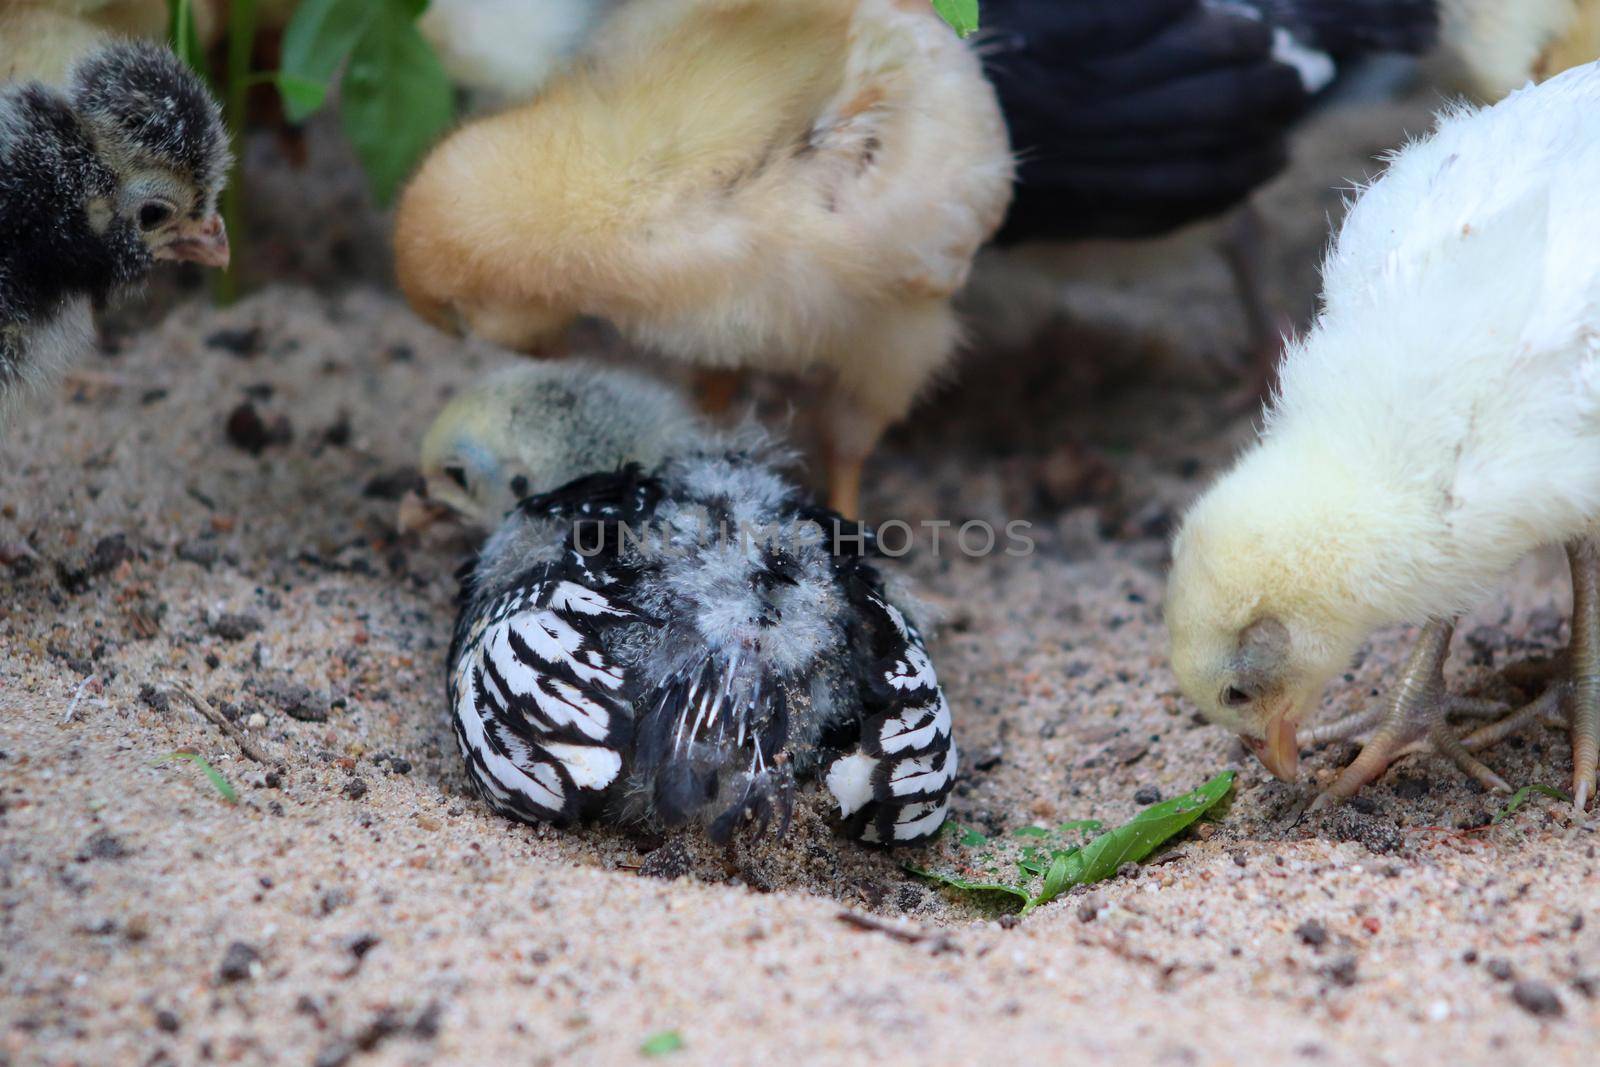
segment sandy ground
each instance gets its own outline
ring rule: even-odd
[[[1250,433],[1249,416],[1231,414],[1214,369],[1243,343],[1225,271],[1204,238],[1142,253],[1154,275],[1051,286],[1003,270],[975,306],[994,331],[1028,293],[1066,313],[1026,355],[981,338],[960,379],[893,441],[875,470],[867,506],[876,517],[1031,520],[1038,549],[1026,559],[920,552],[907,568],[926,591],[957,606],[934,650],[965,757],[955,817],[991,833],[1056,818],[1125,819],[1155,792],[1169,797],[1230,766],[1241,770],[1233,810],[1144,868],[1005,924],[902,870],[939,854],[869,852],[834,835],[819,797],[809,794],[788,837],[724,856],[689,841],[601,830],[561,833],[503,822],[471,798],[447,730],[441,690],[459,544],[397,540],[391,524],[421,428],[453,387],[502,357],[450,343],[417,324],[383,282],[382,223],[354,194],[327,195],[326,170],[346,164],[323,137],[307,173],[255,168],[258,236],[250,256],[274,282],[225,311],[168,282],[108,324],[108,347],[79,384],[43,400],[6,443],[0,483],[0,1064],[335,1064],[631,1062],[654,1034],[677,1033],[679,1062],[994,1062],[1003,1058],[1142,1063],[1555,1063],[1593,1056],[1600,960],[1595,839],[1540,798],[1500,825],[1484,825],[1500,805],[1439,760],[1407,761],[1352,806],[1296,823],[1298,804],[1354,752],[1347,744],[1311,755],[1302,788],[1275,783],[1177,697],[1159,625],[1167,535],[1176,513]],[[1416,104],[1330,114],[1309,129],[1296,172],[1262,197],[1273,231],[1271,278],[1288,308],[1307,311],[1333,183],[1369,172],[1371,154],[1425,123]],[[1464,626],[1449,678],[1459,690],[1514,697],[1495,669],[1563,646],[1567,592],[1560,561],[1537,558]],[[1514,783],[1565,783],[1570,757],[1563,735],[1546,730],[1496,751],[1491,762]],[[1362,707],[1379,694],[1410,634],[1379,634],[1328,698],[1328,714]],[[258,760],[191,708],[180,688],[196,692],[242,731]],[[240,803],[226,805],[196,765],[164,756],[197,751],[231,781]],[[893,935],[841,922],[846,911],[890,924]]]

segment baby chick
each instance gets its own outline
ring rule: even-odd
[[[524,100],[533,96],[551,76],[565,67],[581,50],[596,26],[620,0],[547,0],[533,5],[524,0],[432,0],[418,21],[418,29],[434,48],[454,83],[501,101]]]
[[[401,198],[395,236],[399,281],[413,308],[439,327],[463,330],[518,350],[537,349],[581,315],[608,319],[634,341],[667,356],[715,368],[757,365],[779,371],[829,370],[833,393],[823,418],[833,505],[849,515],[857,512],[861,465],[882,434],[951,360],[960,333],[949,299],[965,282],[973,255],[1005,214],[1012,170],[1003,122],[978,60],[926,4],[888,0],[637,0],[621,8],[596,34],[595,53],[526,105],[465,125],[434,150]]]
[[[1600,57],[1600,0],[1517,0],[1513,4],[1500,0],[1442,0],[1442,40],[1446,52],[1456,60],[1469,88],[1484,100],[1494,101],[1532,81],[1540,81]]]
[[[1369,632],[1385,623],[1426,623],[1422,639],[1386,709],[1316,733],[1322,739],[1378,723],[1371,741],[1318,802],[1348,797],[1412,743],[1444,752],[1493,789],[1506,784],[1468,754],[1559,703],[1566,707],[1574,741],[1574,791],[1579,808],[1593,792],[1600,707],[1600,562],[1593,531],[1600,512],[1600,202],[1600,68],[1580,67],[1486,109],[1457,108],[1441,115],[1435,134],[1402,149],[1351,208],[1325,264],[1323,307],[1309,335],[1288,347],[1281,387],[1258,443],[1193,507],[1176,538],[1167,607],[1174,667],[1185,691],[1211,720],[1238,732],[1277,776],[1290,779],[1297,770],[1297,728]],[[1521,556],[1546,543],[1568,545],[1575,595],[1569,677],[1523,714],[1459,740],[1444,724],[1450,710],[1485,711],[1448,698],[1441,677],[1454,619],[1489,592]]]
[[[34,82],[0,88],[0,427],[25,382],[46,382],[91,345],[91,308],[141,280],[156,260],[188,260],[220,268],[228,263],[229,245],[215,202],[229,165],[227,139],[217,106],[198,77],[164,47],[128,42],[95,52],[75,66],[68,87],[58,90]]]
[[[170,17],[166,0],[3,0],[0,4],[0,81],[37,80],[52,84],[64,83],[73,67],[84,55],[124,38],[165,39]],[[193,7],[202,41],[211,40],[218,20],[209,3],[201,2]]]
[[[460,614],[449,659],[449,697],[457,739],[477,791],[503,815],[564,825],[589,815],[673,827],[700,821],[716,841],[727,841],[739,827],[787,826],[796,778],[821,774],[850,831],[868,842],[900,843],[932,835],[943,823],[957,765],[949,712],[917,629],[870,564],[871,533],[810,506],[776,468],[772,451],[757,438],[710,435],[666,388],[628,373],[575,362],[525,364],[494,376],[449,404],[424,440],[422,463],[429,496],[497,527],[464,574]]]

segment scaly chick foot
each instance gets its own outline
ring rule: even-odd
[[[1454,702],[1444,688],[1443,667],[1454,625],[1436,619],[1424,629],[1385,707],[1379,713],[1362,712],[1311,732],[1312,740],[1329,740],[1359,732],[1376,722],[1376,730],[1353,762],[1312,803],[1309,810],[1316,811],[1343,800],[1383,774],[1391,762],[1410,751],[1434,750],[1450,758],[1464,771],[1491,791],[1510,792],[1510,787],[1500,776],[1476,759],[1448,725],[1447,717],[1454,706],[1481,712],[1479,702]]]

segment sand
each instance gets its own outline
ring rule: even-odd
[[[1032,521],[1030,557],[918,553],[901,570],[952,609],[934,648],[965,758],[954,817],[990,835],[1064,818],[1126,819],[1153,795],[1172,796],[1229,767],[1240,772],[1233,808],[1140,869],[1011,922],[907,874],[905,862],[940,862],[958,846],[886,854],[840,839],[813,789],[787,837],[723,854],[691,840],[597,829],[565,833],[504,822],[471,797],[447,728],[441,688],[460,541],[398,539],[392,525],[421,429],[452,388],[506,357],[439,337],[413,319],[385,282],[382,218],[336,177],[349,163],[322,130],[308,172],[282,171],[263,144],[252,154],[259,289],[226,311],[168,279],[108,323],[108,351],[85,364],[83,380],[40,400],[3,447],[0,508],[0,1065],[632,1063],[653,1038],[664,1062],[1530,1063],[1592,1058],[1600,959],[1595,837],[1542,797],[1492,827],[1500,805],[1439,759],[1410,759],[1344,809],[1296,821],[1298,806],[1355,751],[1340,744],[1310,756],[1301,786],[1276,783],[1181,700],[1165,662],[1160,610],[1171,522],[1251,432],[1216,371],[1243,343],[1223,264],[1203,237],[1142,252],[1157,273],[1049,284],[996,266],[962,376],[892,441],[873,470],[867,506],[878,518]],[[1372,154],[1425,124],[1425,101],[1329,113],[1307,129],[1295,171],[1263,195],[1278,296],[1298,315],[1309,311],[1333,181],[1369,174]],[[1463,626],[1448,677],[1457,690],[1515,698],[1495,670],[1563,647],[1567,596],[1560,559],[1535,557]],[[1329,715],[1364,707],[1382,691],[1412,634],[1378,634],[1327,699]],[[1490,758],[1513,783],[1565,784],[1571,757],[1561,732],[1536,729]],[[1002,338],[1024,290],[1065,314],[1025,351]],[[199,753],[231,783],[239,803],[228,805],[197,765],[172,753]],[[193,708],[187,689],[231,723],[227,733]]]

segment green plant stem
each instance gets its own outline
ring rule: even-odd
[[[218,277],[214,294],[219,304],[228,305],[236,301],[240,293],[241,264],[245,261],[247,237],[244,216],[244,172],[242,161],[249,89],[252,83],[250,75],[257,21],[256,0],[230,0],[225,80],[226,92],[224,104],[225,118],[234,159],[227,186],[223,193],[221,209],[231,245],[230,267]]]

